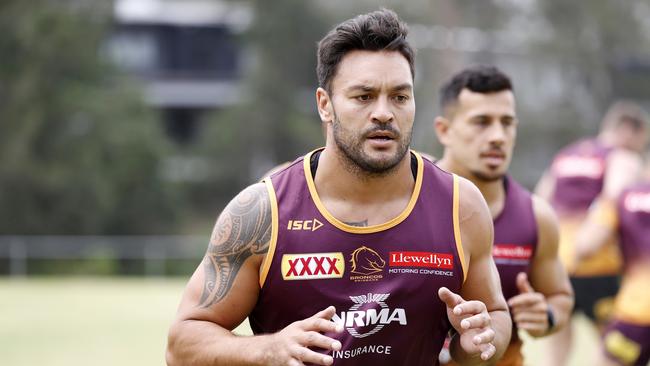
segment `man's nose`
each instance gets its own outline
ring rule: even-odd
[[[372,111],[371,117],[373,122],[377,123],[381,123],[383,124],[392,122],[394,118],[394,115],[391,107],[390,102],[387,98],[381,97],[376,102]]]

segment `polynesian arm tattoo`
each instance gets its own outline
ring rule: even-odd
[[[270,199],[265,184],[256,184],[243,191],[231,201],[219,217],[212,234],[208,248],[203,261],[205,276],[202,294],[198,305],[205,308],[221,301],[227,294],[231,288],[237,275],[245,260],[253,255],[264,254],[268,251],[271,235],[272,219]]]

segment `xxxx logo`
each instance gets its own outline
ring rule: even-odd
[[[343,255],[340,251],[333,253],[320,253],[298,254],[287,254],[283,255],[281,265],[282,276],[284,280],[300,280],[317,279],[340,278],[344,275],[345,265]]]

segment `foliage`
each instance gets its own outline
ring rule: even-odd
[[[101,46],[108,30],[107,13],[87,7],[43,0],[26,2],[15,0],[5,0],[0,5],[0,53],[2,60],[0,71],[0,234],[88,234],[167,232],[173,228],[177,211],[175,190],[158,177],[159,162],[168,151],[153,112],[142,104],[142,99],[134,87],[121,78],[118,72],[102,61]]]

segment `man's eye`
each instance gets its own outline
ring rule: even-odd
[[[356,99],[360,100],[361,101],[367,101],[371,99],[371,96],[367,94],[365,95],[361,95],[356,97]]]

